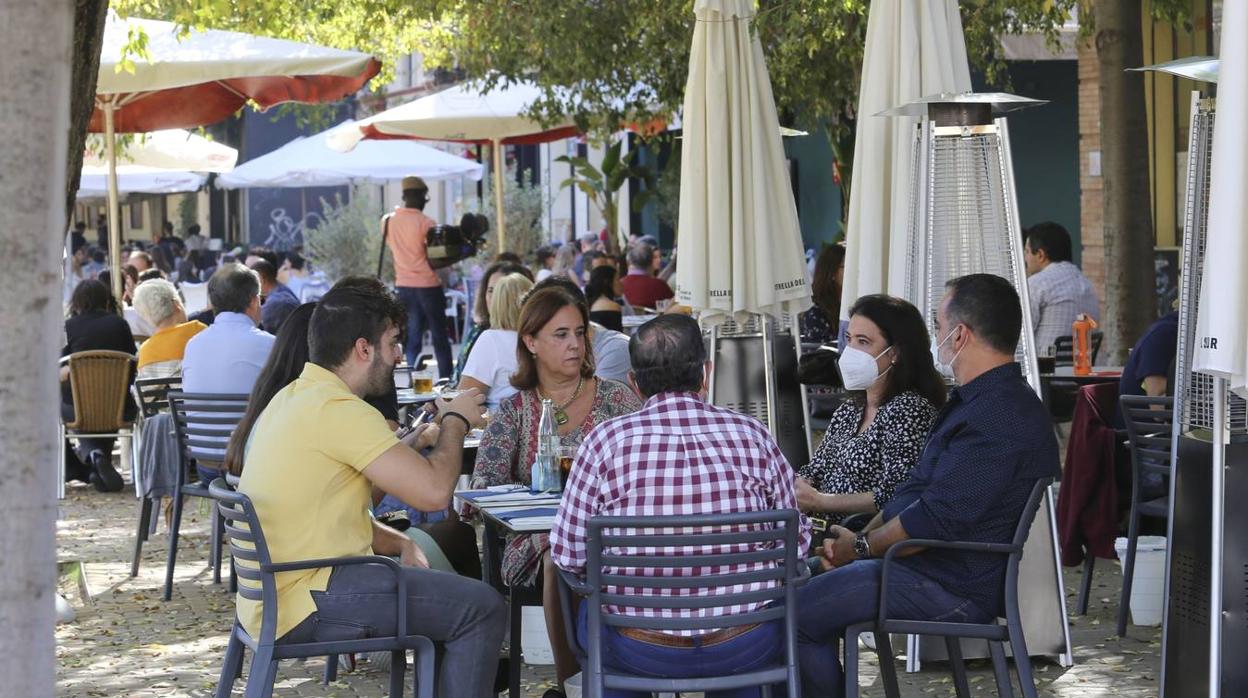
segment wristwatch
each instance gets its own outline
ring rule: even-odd
[[[868,538],[866,533],[859,533],[855,538],[853,548],[856,556],[860,559],[869,559],[871,556],[871,552]]]

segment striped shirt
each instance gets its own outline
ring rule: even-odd
[[[795,509],[794,473],[767,429],[756,419],[714,406],[692,393],[663,393],[649,398],[640,411],[605,421],[590,433],[579,449],[550,537],[553,561],[561,568],[579,574],[585,571],[587,552],[587,524],[594,516],[648,516],[714,514]],[[610,612],[647,616],[729,615],[750,612],[762,603],[697,610],[612,608]],[[689,569],[670,569],[671,574],[707,576],[763,569],[764,563]],[[614,553],[683,554],[745,552],[750,546],[718,546],[713,550],[607,550]],[[709,596],[731,591],[714,586],[658,590],[664,596]],[[810,541],[809,522],[802,516],[799,547],[803,555]],[[632,587],[610,588],[607,593],[642,593]],[[749,584],[748,591],[766,588],[775,582]],[[607,569],[608,574],[631,574],[629,569]]]
[[[1073,335],[1072,325],[1078,314],[1088,314],[1094,321],[1100,322],[1100,303],[1092,285],[1076,265],[1067,261],[1053,263],[1028,278],[1031,317],[1037,351],[1044,355],[1046,347],[1052,347],[1057,337]]]

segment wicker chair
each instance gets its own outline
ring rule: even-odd
[[[74,419],[61,425],[61,438],[122,438],[127,440],[123,449],[123,455],[132,450],[129,440],[133,438],[132,422],[125,419],[126,401],[136,358],[131,354],[107,350],[90,350],[71,354],[61,360],[69,366],[71,392],[74,406]],[[64,449],[60,448],[58,462],[58,498],[64,498],[65,461]]]

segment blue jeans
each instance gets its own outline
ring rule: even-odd
[[[399,300],[405,306],[407,313],[406,344],[405,349],[406,359],[409,366],[414,366],[423,348],[423,335],[427,329],[430,333],[440,377],[450,377],[452,369],[451,345],[447,331],[446,318],[446,298],[442,286],[436,287],[397,287]]]
[[[686,648],[667,647],[624,637],[614,628],[603,628],[602,659],[603,667],[632,674],[668,678],[687,678],[703,676],[722,676],[750,672],[773,663],[782,648],[783,622],[770,621],[728,640],[711,645]],[[756,698],[761,692],[756,686],[739,689],[706,692],[707,698]],[[587,604],[582,602],[577,623],[577,642],[583,650],[587,647]],[[607,689],[603,698],[630,698],[644,696],[648,694]]]
[[[803,695],[822,698],[843,696],[845,690],[839,648],[844,630],[847,626],[875,619],[878,614],[881,560],[865,560],[820,574],[798,590],[798,652]],[[889,615],[894,618],[956,622],[989,622],[991,615],[983,612],[970,601],[950,593],[942,586],[924,576],[915,569],[921,562],[921,556],[914,563],[899,560],[891,564],[889,574]]]
[[[402,571],[406,578],[408,630],[411,635],[424,635],[438,644],[438,695],[450,698],[482,698],[491,695],[501,644],[507,628],[506,602],[497,591],[482,582],[446,572],[406,567]],[[317,610],[280,639],[278,643],[348,640],[392,634],[396,629],[396,598],[393,577],[389,570],[375,565],[354,565],[335,569],[331,574],[326,591],[311,593]]]

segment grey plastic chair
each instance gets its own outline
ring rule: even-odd
[[[233,432],[246,410],[249,396],[242,394],[185,393],[181,391],[168,391],[167,398],[170,406],[182,461],[177,471],[172,517],[170,522],[165,585],[163,599],[168,602],[171,598],[180,527],[185,496],[208,497],[207,483],[189,483],[189,474],[194,462],[200,459],[214,461],[220,458],[219,451],[224,450]],[[221,522],[214,507],[211,518],[210,557],[214,583],[221,582]]]
[[[588,522],[587,572],[585,581],[561,570],[560,597],[569,638],[576,638],[571,592],[587,597],[587,646],[575,648],[580,652],[585,695],[595,698],[608,689],[662,693],[684,693],[760,686],[768,696],[772,685],[785,681],[789,698],[800,696],[796,643],[796,589],[809,578],[803,551],[798,550],[799,514],[794,510],[704,515],[636,517],[595,517]],[[602,635],[606,627],[672,631],[739,627],[782,619],[784,648],[775,662],[759,670],[733,675],[675,679],[628,674],[603,666]],[[608,612],[606,604],[653,610],[700,610],[754,603],[770,604],[744,614],[680,618],[644,617]],[[766,563],[770,568],[733,574],[689,576],[652,576],[680,569],[739,564]],[[716,588],[721,592],[713,596],[687,597],[660,596],[667,591],[695,586]],[[773,587],[757,591],[727,592],[733,585],[745,585],[772,581]],[[629,586],[639,592],[626,595],[607,591],[607,586]],[[749,545],[755,549],[736,553],[717,552],[726,546]],[[634,570],[631,575],[604,574],[604,568]],[[701,547],[709,552],[671,554],[677,550]],[[621,549],[645,549],[655,551],[646,555]],[[656,534],[652,531],[677,531],[681,532]]]
[[[398,563],[384,556],[359,556],[273,564],[254,505],[247,496],[231,489],[221,477],[210,483],[207,491],[217,502],[216,510],[222,518],[232,557],[243,561],[234,568],[241,579],[238,592],[244,599],[262,602],[262,620],[258,638],[250,636],[236,618],[233,624],[215,696],[221,698],[230,697],[235,679],[241,675],[244,650],[251,649],[253,657],[245,691],[246,698],[269,698],[272,694],[279,660],[320,656],[335,657],[341,653],[388,651],[392,653],[389,694],[393,698],[403,697],[407,649],[416,652],[416,697],[434,698],[435,648],[430,638],[407,634],[407,598],[405,578]],[[390,636],[336,641],[278,644],[276,636],[278,602],[275,573],[347,565],[374,565],[389,571],[395,579],[396,601],[396,633]]]
[[[137,379],[131,387],[132,393],[139,408],[139,418],[134,427],[134,434],[141,435],[144,421],[169,408],[168,393],[181,389],[181,376],[164,378]],[[138,525],[132,562],[131,577],[137,577],[143,544],[153,531],[152,519],[153,497],[143,495],[138,468],[133,477],[137,493],[140,499]],[[142,449],[136,445],[135,462],[141,457]]]
[[[881,593],[876,622],[853,625],[846,629],[844,639],[845,682],[847,698],[858,696],[857,649],[858,636],[863,632],[874,632],[882,680],[887,698],[900,696],[889,634],[935,635],[944,637],[958,698],[969,698],[970,690],[960,646],[960,638],[987,640],[999,696],[1013,696],[1012,685],[1003,645],[1009,642],[1023,695],[1027,698],[1038,698],[1030,660],[1025,642],[1018,601],[1018,572],[1025,542],[1044,494],[1054,479],[1042,478],[1036,482],[1023,509],[1012,540],[1010,544],[923,539],[907,539],[892,545],[884,555],[879,589],[886,591],[890,565],[901,550],[914,547],[1008,555],[1004,583],[1005,626],[998,620],[981,624],[894,619],[888,616],[888,594]]]

